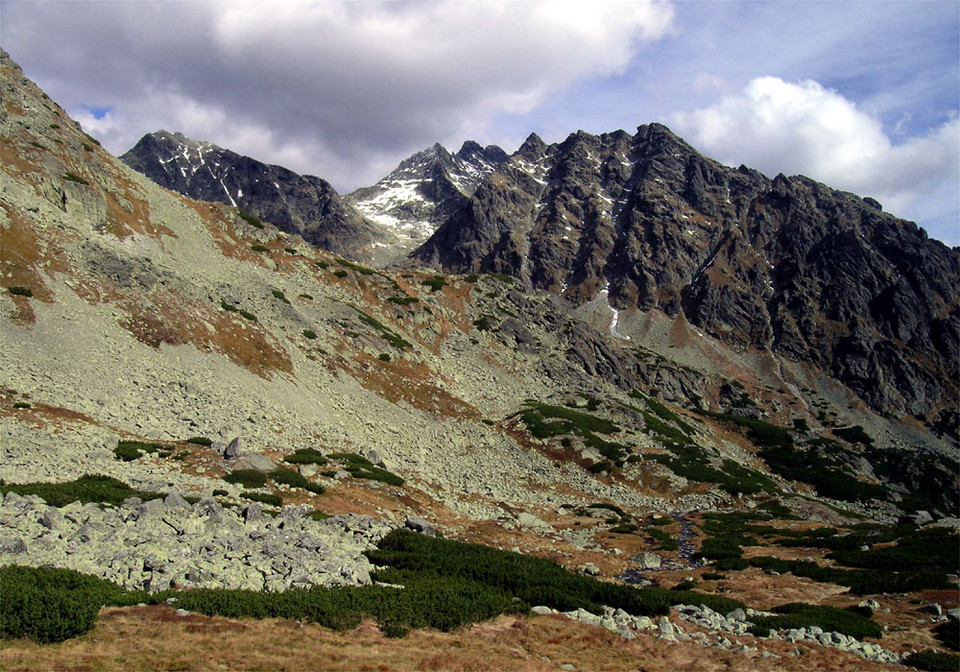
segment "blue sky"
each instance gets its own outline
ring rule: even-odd
[[[888,211],[915,221],[949,245],[960,241],[960,1],[790,2],[596,0],[592,2],[467,0],[403,2],[48,2],[5,0],[0,5],[0,43],[31,77],[113,152],[122,154],[143,134],[163,127],[327,179],[342,192],[376,181],[410,153],[439,141],[454,150],[467,138],[514,150],[531,131],[554,142],[579,129],[599,133],[656,121],[664,122],[704,154],[735,166],[744,163],[767,174],[805,174],[829,185],[880,200]]]

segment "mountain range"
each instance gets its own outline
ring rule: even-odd
[[[153,651],[149,665],[210,667],[208,637],[234,637],[218,654],[229,668],[311,666],[317,652],[345,668],[475,669],[478,659],[502,668],[627,669],[902,669],[922,649],[948,650],[958,562],[960,255],[876,203],[809,180],[728,167],[702,156],[661,124],[597,135],[578,132],[553,145],[532,134],[514,154],[468,141],[455,154],[437,145],[413,155],[376,184],[341,196],[325,182],[172,132],[151,133],[119,159],[105,150],[0,51],[0,445],[0,590],[17,618],[1,619],[5,664],[25,670],[72,664],[101,666]],[[84,596],[89,637],[40,647],[18,640],[43,615],[32,580],[77,587],[62,603]],[[345,653],[349,637],[364,645]]]
[[[843,383],[875,410],[886,415],[937,417],[955,412],[958,387],[952,369],[960,357],[957,253],[929,238],[916,225],[885,213],[875,200],[837,191],[803,177],[770,179],[744,166],[734,170],[704,157],[662,125],[650,123],[632,136],[622,131],[596,136],[580,131],[551,146],[532,134],[511,157],[498,147],[468,142],[454,155],[438,144],[410,157],[377,184],[340,197],[325,183],[163,131],[147,135],[121,159],[158,183],[195,199],[227,201],[323,248],[360,260],[401,261],[405,252],[412,261],[455,273],[502,273],[518,279],[523,286],[558,294],[574,306],[583,306],[603,295],[622,332],[654,311],[685,321],[737,349],[765,352],[823,372]],[[317,186],[297,200],[279,196],[277,192],[296,193],[301,182]],[[225,175],[237,185],[231,193],[219,175]]]

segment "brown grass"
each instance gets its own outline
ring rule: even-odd
[[[359,351],[355,357],[355,365],[350,372],[364,388],[374,392],[393,403],[403,401],[420,410],[451,418],[479,420],[483,415],[476,408],[451,394],[436,384],[436,374],[425,365],[413,363],[399,358],[386,362],[380,360],[365,352]]]
[[[3,278],[3,287],[20,286],[29,288],[33,294],[33,299],[47,303],[53,303],[53,295],[47,286],[40,268],[45,268],[49,271],[62,272],[66,271],[66,265],[58,249],[51,245],[43,245],[38,238],[35,224],[31,219],[15,206],[4,202],[0,205],[4,210],[11,225],[5,228],[0,227],[0,274]],[[14,320],[21,323],[31,324],[36,320],[28,297],[11,295],[17,307],[16,313],[12,316]]]
[[[365,622],[352,631],[336,632],[315,625],[283,620],[235,621],[192,614],[181,617],[165,606],[103,610],[95,629],[82,638],[44,647],[24,640],[2,642],[0,662],[5,670],[204,670],[365,670],[390,672],[400,670],[516,671],[535,672],[558,669],[568,663],[579,670],[669,672],[687,670],[692,672],[810,670],[863,672],[903,668],[870,663],[852,654],[801,644],[802,656],[790,655],[794,645],[784,642],[762,642],[782,658],[765,660],[758,653],[746,654],[709,648],[693,643],[666,643],[644,633],[631,642],[599,628],[582,625],[560,616],[503,617],[453,632],[414,631],[402,639],[387,639],[373,623]],[[743,642],[757,645],[753,638],[745,637]]]

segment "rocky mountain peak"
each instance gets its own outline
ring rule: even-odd
[[[318,247],[358,260],[372,260],[376,249],[374,244],[389,239],[389,233],[381,231],[342,199],[328,182],[317,177],[300,175],[281,166],[269,165],[210,143],[189,138],[181,133],[162,130],[144,136],[133,148],[120,157],[126,164],[167,188],[195,199],[228,203],[285,231],[297,234]]]
[[[542,157],[548,147],[541,138],[535,133],[531,133],[520,146],[515,154],[530,161],[535,161]]]
[[[392,247],[394,257],[409,252],[429,237],[443,221],[464,204],[483,179],[507,159],[506,152],[494,145],[483,147],[474,141],[466,141],[456,154],[452,154],[439,143],[420,151],[401,161],[397,168],[373,186],[359,189],[348,195],[348,200],[369,219],[386,227],[396,235],[398,243]]]
[[[682,315],[691,325],[738,348],[772,352],[818,368],[843,381],[875,409],[894,414],[935,413],[957,397],[957,386],[948,373],[960,341],[960,273],[956,252],[926,238],[917,226],[886,214],[872,202],[798,176],[768,178],[749,168],[732,169],[703,156],[662,124],[641,125],[634,136],[619,132],[597,136],[580,131],[549,147],[534,135],[421,247],[414,256],[449,271],[508,273],[531,287],[557,293],[578,307],[601,299],[612,311],[661,312],[671,317]]]

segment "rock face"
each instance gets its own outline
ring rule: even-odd
[[[390,234],[368,221],[341,198],[329,183],[317,177],[298,174],[281,166],[269,165],[212,144],[191,139],[181,134],[162,130],[144,136],[133,148],[120,157],[125,163],[162,186],[194,199],[229,203],[289,233],[298,234],[315,246],[355,259],[372,260],[373,243],[391,239]]]
[[[549,147],[535,135],[476,188],[475,192],[412,256],[450,272],[502,272],[582,306],[606,292],[605,299],[614,310],[659,310],[673,317],[682,313],[691,324],[740,349],[768,350],[798,362],[810,363],[843,382],[877,410],[891,415],[935,413],[956,404],[957,386],[949,371],[960,355],[960,279],[958,252],[930,239],[916,225],[881,212],[876,201],[837,191],[803,177],[770,179],[743,166],[734,170],[702,156],[660,124],[641,126],[633,136],[622,131],[596,136],[579,132]]]
[[[438,144],[417,153],[401,162],[397,168],[375,185],[359,189],[346,196],[347,200],[369,219],[390,229],[399,238],[398,252],[408,252],[423,242],[447,219],[464,205],[482,180],[509,158],[501,148],[494,145],[483,147],[469,140],[454,155]]]

